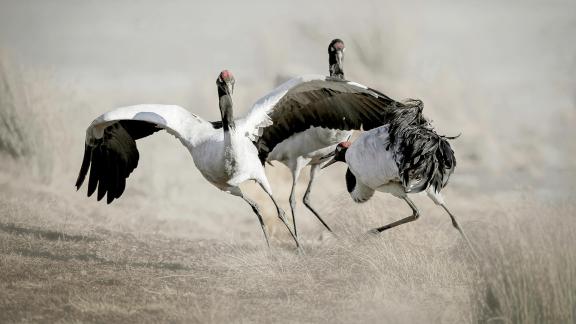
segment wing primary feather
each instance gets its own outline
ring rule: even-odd
[[[88,172],[90,165],[92,152],[92,148],[87,144],[85,144],[85,147],[83,159],[80,171],[75,185],[77,190],[79,190],[79,189],[83,183]]]
[[[152,134],[161,130],[156,124],[144,121],[136,120],[122,120],[115,124],[113,129],[114,131],[121,127],[130,135],[133,140],[137,140],[148,136]]]
[[[82,163],[76,182],[77,190],[81,187],[89,171],[87,193],[89,197],[96,193],[98,202],[105,197],[108,204],[121,196],[125,190],[127,179],[138,165],[139,155],[136,140],[149,136],[156,132],[165,129],[182,140],[183,127],[191,125],[208,125],[205,121],[177,106],[148,107],[147,105],[123,107],[99,117],[108,123],[102,134],[88,139]],[[132,115],[134,109],[141,110],[131,119],[120,119],[112,120],[106,119],[116,115],[120,116],[126,113]],[[171,124],[181,127],[174,129],[167,126]],[[87,134],[101,134],[97,128],[98,132],[87,132]],[[216,128],[220,125],[212,122],[212,127]]]
[[[390,122],[398,109],[402,108],[403,104],[393,100],[383,94],[371,89],[352,83],[331,80],[325,81],[317,80],[302,83],[289,90],[273,107],[268,113],[269,118],[273,121],[272,125],[263,128],[262,132],[255,144],[259,152],[259,157],[262,163],[267,159],[269,153],[273,151],[274,147],[292,135],[306,130],[311,127],[320,127],[332,129],[347,130],[362,129],[367,130],[378,127]]]
[[[109,160],[109,170],[107,170],[108,180],[107,204],[109,204],[115,199],[116,193],[118,186],[118,164],[117,153],[113,151],[110,151]]]
[[[89,179],[87,195],[89,197],[94,193],[97,187],[99,178],[98,175],[98,170],[100,167],[100,148],[98,147],[94,147],[90,150],[92,151],[91,158],[91,163]]]
[[[97,200],[99,201],[105,196],[107,189],[107,179],[106,174],[108,167],[108,152],[106,148],[102,147],[101,148],[101,154],[102,152],[101,159],[101,167],[98,174],[99,182],[97,196]]]
[[[124,192],[126,181],[127,176],[128,176],[126,172],[126,161],[125,156],[119,154],[118,159],[118,186],[115,198],[119,198],[122,194]]]

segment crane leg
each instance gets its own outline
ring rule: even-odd
[[[292,168],[292,181],[293,179],[289,201],[292,215],[292,219],[294,231],[294,234],[297,238],[297,229],[295,217],[296,203],[295,190],[298,178],[302,169],[302,166],[298,163],[296,163],[296,166]]]
[[[451,219],[452,223],[452,224],[460,233],[469,247],[475,259],[478,260],[478,255],[476,251],[465,233],[461,227],[456,220],[455,216],[451,213],[444,203],[441,203],[440,206],[447,212]]]
[[[248,198],[244,196],[240,197],[245,201],[251,206],[253,211],[257,216],[261,226],[266,242],[268,247],[270,247],[269,239],[266,230],[265,226],[266,227],[261,214],[258,206],[255,202]]]
[[[310,195],[312,187],[312,185],[314,181],[316,173],[320,166],[320,164],[315,164],[311,166],[309,183],[303,198],[303,202],[304,204],[315,216],[324,226],[328,231],[332,232],[331,228],[326,223],[314,209],[311,205],[310,202]]]
[[[416,206],[412,201],[411,199],[406,196],[406,197],[401,198],[403,199],[407,202],[411,209],[412,209],[413,213],[412,215],[402,219],[383,226],[370,230],[369,233],[371,233],[375,234],[380,233],[386,230],[397,226],[406,223],[414,221],[418,219],[420,215],[419,211]]]
[[[250,205],[253,211],[256,215],[257,216],[266,241],[268,247],[270,247],[269,239],[267,233],[265,224],[259,208],[257,204],[253,201],[244,195],[240,189],[240,188],[235,187],[237,188],[230,188],[226,191],[233,195],[237,196],[241,198]]]
[[[278,216],[283,223],[286,227],[293,239],[297,247],[300,248],[300,245],[298,240],[290,228],[289,224],[287,223],[285,213],[279,205],[273,196],[269,187],[267,184],[268,183],[264,184],[262,182],[258,181],[259,184],[262,188],[268,195],[276,207]]]

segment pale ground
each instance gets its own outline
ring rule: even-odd
[[[574,4],[567,2],[518,2],[366,3],[301,2],[270,5],[266,2],[197,4],[178,0],[162,6],[150,1],[108,3],[57,1],[42,3],[0,0],[0,187],[0,323],[9,322],[313,322],[456,323],[469,322],[512,323],[572,323],[576,321],[575,185],[576,59]],[[298,254],[272,212],[271,205],[252,183],[243,186],[266,210],[266,220],[273,234],[272,249],[267,249],[255,216],[241,200],[221,192],[202,179],[187,153],[171,135],[159,134],[138,143],[142,157],[123,197],[109,206],[74,190],[73,184],[81,161],[85,128],[97,115],[116,106],[148,102],[179,104],[208,119],[218,118],[215,78],[221,69],[230,68],[237,77],[235,97],[237,117],[280,80],[299,73],[326,73],[326,46],[333,37],[342,37],[347,45],[345,67],[348,78],[375,87],[396,98],[413,97],[424,99],[426,112],[442,134],[463,136],[452,142],[459,164],[444,195],[480,253],[482,259],[474,261],[447,216],[423,196],[414,197],[422,212],[422,218],[377,237],[366,237],[364,231],[410,214],[403,202],[380,193],[365,205],[354,204],[346,192],[342,165],[320,173],[312,201],[338,235],[327,234],[301,204],[298,221],[304,252]],[[287,206],[290,178],[285,166],[266,167],[276,196]],[[297,190],[302,197],[307,171]]]
[[[43,185],[30,185],[24,177],[15,182],[13,175],[2,172],[0,179],[0,322],[58,321],[131,322],[308,322],[455,323],[485,321],[530,323],[575,321],[576,256],[573,250],[575,203],[566,200],[553,203],[536,199],[533,192],[500,192],[496,194],[455,193],[458,186],[448,194],[453,209],[481,253],[481,261],[474,261],[447,217],[423,197],[415,197],[424,215],[418,221],[376,237],[362,235],[366,230],[409,214],[407,208],[392,198],[379,196],[362,206],[353,205],[344,193],[333,195],[330,203],[320,203],[320,210],[337,233],[337,238],[322,232],[318,226],[306,226],[300,237],[305,251],[298,254],[278,225],[272,249],[266,248],[256,220],[246,208],[241,208],[212,230],[197,226],[205,214],[195,214],[168,216],[151,201],[135,196],[117,205],[100,208]],[[301,213],[302,223],[309,225],[312,215]],[[233,198],[222,194],[213,198],[224,202]]]

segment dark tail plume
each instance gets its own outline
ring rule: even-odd
[[[389,132],[390,136],[390,142],[389,146],[393,149],[398,166],[401,179],[406,191],[415,192],[423,191],[431,185],[437,192],[447,185],[449,177],[453,173],[456,163],[454,153],[447,140],[459,137],[450,137],[438,135],[423,114],[423,103],[419,100],[410,99],[404,102],[405,107],[397,111],[390,124]]]

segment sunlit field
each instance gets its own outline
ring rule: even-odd
[[[161,7],[147,0],[137,6],[117,1],[106,10],[87,3],[80,5],[58,0],[49,5],[0,1],[0,322],[249,323],[576,323],[576,194],[576,131],[576,45],[569,40],[576,32],[576,8],[571,3],[437,4],[410,3],[402,5],[366,3],[373,13],[360,12],[350,3],[325,14],[330,2],[313,3],[304,14],[297,10],[303,3],[273,8],[261,3],[223,6],[237,14],[228,16],[235,29],[222,24],[221,8],[211,4],[195,5],[180,0]],[[411,214],[405,202],[380,192],[365,204],[355,204],[346,191],[343,165],[323,170],[312,192],[312,203],[335,231],[329,234],[301,202],[308,178],[307,170],[297,186],[300,251],[296,249],[268,199],[250,182],[241,187],[263,207],[271,236],[271,248],[267,247],[256,217],[242,200],[217,190],[202,178],[188,153],[172,135],[161,133],[138,141],[141,163],[128,180],[125,195],[110,205],[86,197],[86,187],[76,191],[74,185],[82,158],[85,129],[96,116],[117,106],[141,103],[176,103],[211,121],[219,118],[215,80],[220,70],[228,68],[236,73],[235,108],[240,118],[257,99],[285,79],[304,73],[328,74],[326,47],[335,36],[343,39],[347,46],[345,64],[346,77],[378,89],[397,99],[422,98],[425,112],[441,135],[462,135],[451,143],[459,163],[443,195],[479,254],[477,260],[441,208],[422,195],[414,195],[422,217],[377,236],[365,232]],[[275,194],[287,212],[291,178],[287,168],[277,162],[265,168]],[[260,14],[268,29],[253,22]],[[54,16],[46,21],[42,9]]]

